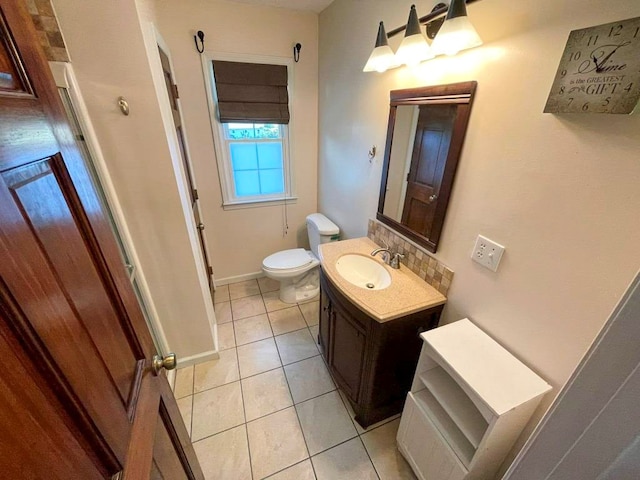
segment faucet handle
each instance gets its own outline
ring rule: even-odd
[[[405,255],[400,253],[395,253],[397,254],[394,254],[392,259],[390,263],[390,266],[395,269],[399,269],[400,267],[400,260],[405,258]]]

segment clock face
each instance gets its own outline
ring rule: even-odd
[[[632,112],[640,97],[640,17],[577,30],[571,32],[544,110],[545,113],[604,113],[627,114]]]

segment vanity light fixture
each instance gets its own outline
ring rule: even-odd
[[[468,18],[465,5],[478,0],[451,0],[451,4],[437,3],[429,14],[419,18],[414,4],[411,8],[407,24],[393,30],[387,35],[381,21],[375,47],[364,68],[364,72],[376,71],[381,72],[397,67],[403,64],[412,66],[441,54],[456,55],[459,51],[481,45],[482,41]],[[388,44],[388,39],[404,31],[405,36],[395,56]],[[427,37],[434,40],[430,48],[420,26],[425,24]]]
[[[393,51],[388,44],[388,38],[382,21],[380,21],[375,47],[370,56],[362,72],[367,72],[376,71],[380,73],[384,72],[388,69],[397,67],[398,65]]]
[[[417,65],[421,62],[435,57],[429,45],[425,36],[422,32],[415,6],[416,5],[412,5],[410,11],[408,21],[406,26],[405,35],[396,53],[396,57],[399,63],[409,66],[413,66]]]
[[[469,20],[467,14],[465,0],[452,0],[447,13],[445,20],[435,38],[432,45],[435,54],[455,55],[460,51],[482,45],[482,41],[477,32]]]

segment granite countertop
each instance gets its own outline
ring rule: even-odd
[[[323,244],[319,246],[319,254],[323,271],[335,286],[358,307],[379,322],[385,322],[445,303],[447,298],[403,265],[397,270],[385,265],[380,256],[371,257],[370,253],[379,246],[367,237],[359,238]],[[360,254],[376,261],[385,267],[391,276],[391,285],[385,289],[377,290],[368,290],[352,284],[343,278],[338,272],[335,266],[336,261],[345,254]]]

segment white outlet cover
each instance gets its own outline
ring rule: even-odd
[[[489,269],[496,272],[500,261],[505,249],[505,247],[481,235],[478,235],[473,251],[471,256],[472,260]]]

